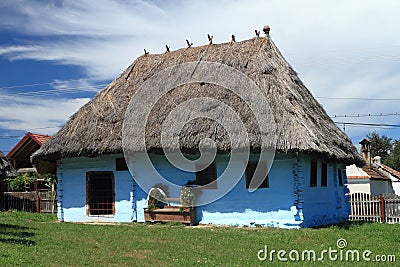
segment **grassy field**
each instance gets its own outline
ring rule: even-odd
[[[376,255],[396,255],[396,262],[400,262],[400,225],[389,225],[374,223],[360,223],[316,229],[289,230],[270,228],[204,227],[186,227],[181,225],[163,224],[142,224],[98,225],[63,223],[57,222],[55,216],[51,215],[16,212],[0,212],[0,266],[122,266],[259,266],[285,266],[291,263],[296,266],[321,266],[321,261],[308,261],[308,254],[304,254],[307,260],[301,261],[301,255],[304,250],[314,250],[318,259],[323,250],[335,250],[342,251],[344,261],[346,251],[359,250],[361,259],[363,251],[369,250],[373,253],[368,257],[373,261]],[[340,253],[332,252],[332,259],[336,254],[339,258],[335,261],[330,261],[328,251],[324,256],[323,265],[340,266],[351,264],[358,266],[371,266],[371,262],[361,261],[357,263],[340,261]],[[288,262],[278,261],[278,256],[274,252],[272,264],[269,258],[270,250],[284,250],[288,252],[281,258],[287,258]],[[256,254],[268,245],[268,258],[264,261],[260,261]],[[292,249],[299,252],[300,262],[291,261],[288,254]],[[347,247],[340,250],[337,246],[337,241],[340,237],[347,241]],[[375,262],[375,266],[395,266],[399,263],[387,262]],[[296,258],[296,252],[291,253],[292,258]],[[265,253],[259,253],[262,258]]]

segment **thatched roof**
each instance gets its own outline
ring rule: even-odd
[[[4,178],[15,177],[17,176],[17,173],[11,165],[10,163],[5,156],[1,150],[0,152],[0,179]]]
[[[284,153],[297,152],[317,155],[327,159],[359,164],[363,162],[350,140],[334,123],[300,80],[296,73],[283,57],[269,36],[242,41],[186,48],[162,54],[152,54],[142,55],[133,62],[122,75],[107,86],[77,112],[70,119],[53,138],[44,144],[34,156],[32,160],[54,160],[67,157],[94,156],[101,154],[122,153],[122,131],[124,115],[130,100],[141,85],[153,75],[171,66],[188,62],[212,62],[225,64],[245,74],[260,88],[267,99],[274,116],[276,124],[277,150]],[[146,125],[146,149],[151,152],[161,152],[160,126],[168,114],[173,108],[191,98],[206,96],[220,100],[237,112],[244,123],[249,135],[252,151],[260,150],[260,131],[249,108],[244,101],[225,88],[212,84],[192,83],[179,86],[159,100],[153,108]],[[206,137],[215,140],[219,152],[223,153],[229,150],[229,137],[223,127],[208,119],[196,119],[184,126],[179,137],[181,151],[192,152],[197,150],[199,141]]]

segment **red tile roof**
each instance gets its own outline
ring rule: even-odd
[[[32,140],[40,146],[44,145],[42,144],[51,138],[51,136],[39,134],[35,134],[30,132],[28,132],[8,153],[6,156],[7,158],[11,158],[16,152],[31,140]]]
[[[30,132],[26,135],[30,135],[34,141],[36,141],[40,146],[44,144],[47,140],[51,139],[51,136],[39,134],[30,133]]]
[[[369,167],[365,166],[361,168],[367,175],[359,175],[355,176],[347,175],[347,179],[372,179],[387,180],[391,180],[387,176],[380,172],[379,171],[376,167],[373,166]]]
[[[389,177],[388,177],[383,174],[379,172],[377,168],[373,167],[367,168],[369,167],[364,166],[363,168],[362,166],[362,170],[367,173],[370,177],[370,179],[377,179],[386,180],[390,180]]]
[[[392,175],[398,178],[400,178],[400,172],[384,164],[381,164],[382,168],[386,171],[390,173]]]
[[[348,181],[350,179],[370,179],[370,176],[347,176]]]

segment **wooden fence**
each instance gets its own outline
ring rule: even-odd
[[[56,198],[56,192],[46,191],[35,191],[31,192],[4,192],[4,210],[16,210],[20,211],[33,212],[54,213],[57,211]]]
[[[355,193],[350,195],[350,202],[351,208],[350,221],[370,221],[377,222],[396,223],[400,223],[400,197],[394,194],[390,194],[379,196],[372,196],[368,194],[362,193]]]

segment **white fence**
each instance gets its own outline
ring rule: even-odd
[[[400,223],[400,197],[394,194],[390,194],[379,196],[372,196],[368,194],[362,193],[355,193],[350,195],[350,202],[351,208],[350,221],[370,221],[377,222],[396,223]]]

